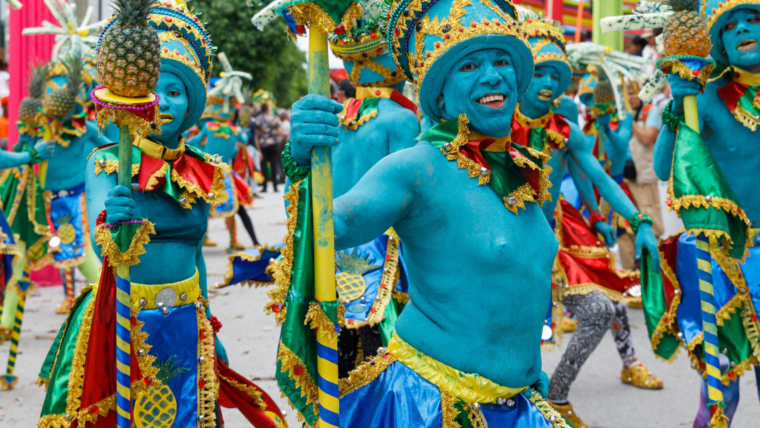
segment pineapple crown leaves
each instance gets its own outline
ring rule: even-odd
[[[338,256],[335,261],[337,269],[338,268],[343,272],[357,275],[361,275],[380,268],[380,267],[373,264],[374,260],[369,260],[369,255],[361,256],[359,255],[358,248],[354,248],[353,253],[346,251],[338,253]]]
[[[69,57],[63,62],[67,70],[67,82],[66,87],[69,92],[75,96],[79,94],[83,80],[84,60],[82,57]]]
[[[189,371],[189,369],[184,367],[176,367],[180,363],[176,359],[176,355],[169,357],[166,361],[161,361],[157,359],[154,361],[153,366],[158,369],[158,373],[156,377],[159,381],[165,385],[173,378],[182,373]]]
[[[663,0],[663,2],[669,5],[674,12],[691,11],[698,11],[700,0]]]
[[[28,91],[30,98],[41,99],[44,94],[45,87],[47,79],[51,71],[51,63],[39,63],[32,66],[30,72],[30,78]]]
[[[140,25],[146,25],[151,11],[151,8],[156,1],[157,0],[115,0],[113,6],[115,13],[121,25],[132,27]]]
[[[242,88],[242,92],[244,99],[244,105],[249,107],[253,106],[253,88],[247,85]]]

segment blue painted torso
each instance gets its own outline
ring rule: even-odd
[[[404,244],[404,256],[410,279],[410,301],[396,323],[396,331],[409,344],[435,359],[465,372],[477,373],[504,386],[519,387],[533,384],[541,372],[540,339],[547,303],[550,297],[550,272],[558,244],[538,205],[531,203],[517,215],[510,213],[490,186],[480,186],[453,162],[447,160],[440,151],[427,143],[421,143],[412,148],[392,154],[382,160],[347,194],[335,201],[337,250],[363,243],[377,231],[393,226]]]
[[[132,192],[136,205],[136,218],[146,218],[155,224],[156,234],[150,237],[150,243],[145,246],[147,253],[140,257],[140,264],[131,267],[131,278],[133,282],[145,284],[155,284],[177,282],[191,277],[195,274],[196,264],[196,250],[206,231],[209,207],[202,199],[190,209],[184,209],[173,199],[158,189],[150,192]],[[86,164],[87,181],[86,186],[88,217],[94,220],[105,207],[106,194],[117,184],[117,173],[107,175],[103,172],[96,176],[94,172],[94,162],[92,157]],[[95,228],[90,229],[94,233]]]
[[[73,139],[68,147],[64,147],[59,144],[56,145],[54,154],[49,160],[45,182],[45,189],[54,191],[70,189],[85,182],[85,160],[92,150],[101,145],[112,143],[104,136],[99,136],[96,123],[88,120],[86,133],[79,138]]]

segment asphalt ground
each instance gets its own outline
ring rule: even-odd
[[[684,351],[672,364],[656,359],[649,345],[642,310],[630,309],[629,316],[638,358],[654,373],[664,379],[664,389],[657,391],[642,390],[623,384],[620,380],[621,364],[611,334],[607,334],[581,371],[570,392],[569,399],[577,412],[591,428],[613,428],[692,427],[699,400],[699,378],[691,368]],[[227,350],[233,369],[252,380],[272,396],[282,409],[287,411],[287,419],[291,427],[301,427],[285,399],[281,397],[274,379],[276,349],[280,332],[272,317],[265,315],[262,308],[267,300],[266,289],[235,286],[210,293],[212,311],[224,325],[219,335]],[[19,384],[13,391],[0,391],[0,427],[35,427],[44,398],[44,389],[34,385],[38,373],[47,352],[64,318],[53,311],[62,298],[61,287],[43,287],[27,301],[16,368]],[[285,218],[281,193],[275,194],[263,194],[248,211],[261,242],[272,243],[280,242],[285,232]],[[220,246],[204,249],[210,285],[221,281],[226,271],[228,255],[225,251],[228,235],[223,219],[212,219],[209,226],[209,235]],[[760,428],[760,408],[754,376],[748,372],[741,380],[741,389],[745,394],[732,424],[734,428]],[[246,427],[246,420],[235,409],[223,412],[227,428]],[[561,357],[561,351],[543,354],[544,369],[550,376]],[[0,344],[0,370],[4,370],[10,343]],[[241,224],[238,220],[238,236],[243,245],[252,246]],[[563,350],[573,335],[567,333],[563,338]]]

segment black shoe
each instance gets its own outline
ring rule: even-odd
[[[260,193],[267,193],[267,189],[266,187],[262,187],[261,189],[260,187]]]

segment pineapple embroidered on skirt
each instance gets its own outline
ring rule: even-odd
[[[50,245],[56,267],[63,268],[79,265],[84,262],[86,237],[89,233],[89,229],[84,208],[85,197],[84,193],[85,185],[83,183],[69,189],[54,191],[50,205],[50,217],[53,223],[55,234]],[[56,242],[60,245],[55,246]]]
[[[132,324],[132,395],[134,399],[133,415],[137,420],[149,414],[148,410],[159,409],[161,414],[151,416],[175,423],[167,426],[198,427],[214,426],[216,399],[219,389],[219,383],[214,368],[214,333],[200,296],[198,271],[193,277],[175,283],[156,285],[132,284],[133,309]],[[108,312],[107,299],[98,299],[99,285],[83,290],[49,352],[41,371],[39,383],[48,387],[38,428],[69,426],[65,423],[78,419],[80,427],[86,422],[107,426],[115,416],[115,376],[103,375],[91,376],[100,369],[89,365],[110,354],[102,349],[110,334],[100,334],[114,329],[115,325],[101,328],[106,321],[99,319]],[[96,359],[88,364],[90,358]]]

